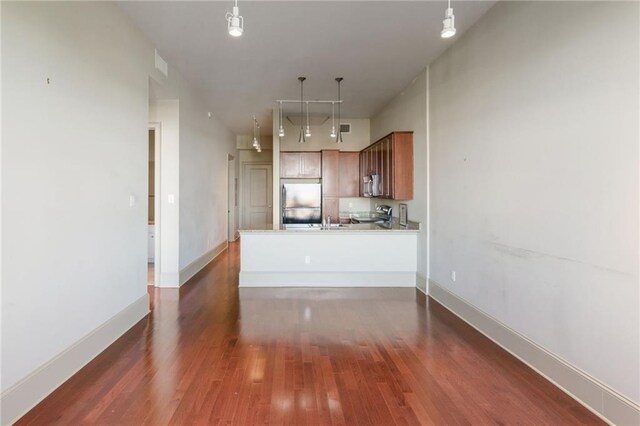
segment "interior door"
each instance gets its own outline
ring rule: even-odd
[[[256,164],[245,166],[244,171],[243,183],[244,189],[244,216],[243,225],[245,229],[271,229],[273,221],[272,204],[272,165],[263,165]]]

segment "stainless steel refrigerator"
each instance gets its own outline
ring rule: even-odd
[[[321,223],[321,184],[317,183],[303,183],[301,184],[284,184],[282,188],[282,206],[283,224],[310,223]]]

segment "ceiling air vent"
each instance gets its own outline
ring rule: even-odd
[[[340,126],[340,132],[343,134],[347,134],[351,133],[351,124],[349,123],[341,123]]]

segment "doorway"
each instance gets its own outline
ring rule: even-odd
[[[245,164],[243,171],[243,229],[271,229],[273,222],[272,199],[273,194],[272,181],[272,164]]]
[[[159,198],[160,190],[160,175],[159,171],[160,161],[160,127],[159,123],[150,123],[148,129],[148,163],[147,167],[148,175],[148,234],[147,277],[147,286],[157,285],[160,275],[159,260],[160,243],[159,245],[160,227],[159,228],[160,218]]]
[[[227,211],[228,219],[227,221],[228,225],[228,241],[231,242],[236,240],[236,214],[238,206],[237,193],[238,189],[237,184],[238,179],[236,177],[235,159],[233,155],[228,154],[228,207]]]

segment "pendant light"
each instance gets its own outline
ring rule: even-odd
[[[341,108],[341,81],[344,79],[341,77],[335,78],[336,82],[337,80],[338,92],[338,128],[336,136],[336,143],[343,143],[341,128],[340,118]]]
[[[279,137],[284,137],[285,135],[283,124],[283,116],[282,105],[282,101],[280,101],[279,104],[279,131],[278,133]]]
[[[306,124],[305,137],[311,137],[310,127],[309,116],[309,102],[306,102]]]
[[[331,102],[332,106],[332,124],[330,136],[331,138],[335,138],[336,137],[335,118],[335,102]]]
[[[243,33],[243,17],[239,15],[239,9],[237,4],[237,0],[235,0],[235,4],[233,8],[233,12],[231,13],[227,12],[225,16],[228,24],[228,32],[230,36],[236,37],[240,37]]]
[[[305,137],[305,133],[303,129],[303,115],[304,117],[303,108],[304,104],[303,87],[303,83],[306,79],[306,77],[299,77],[298,79],[300,82],[300,91],[301,95],[300,100],[300,133],[298,142],[301,143],[305,143],[306,141]]]
[[[441,32],[441,38],[448,38],[452,37],[456,34],[455,23],[455,18],[453,13],[453,9],[451,7],[451,0],[448,0],[448,7],[445,13],[445,18],[443,21],[443,28]]]

